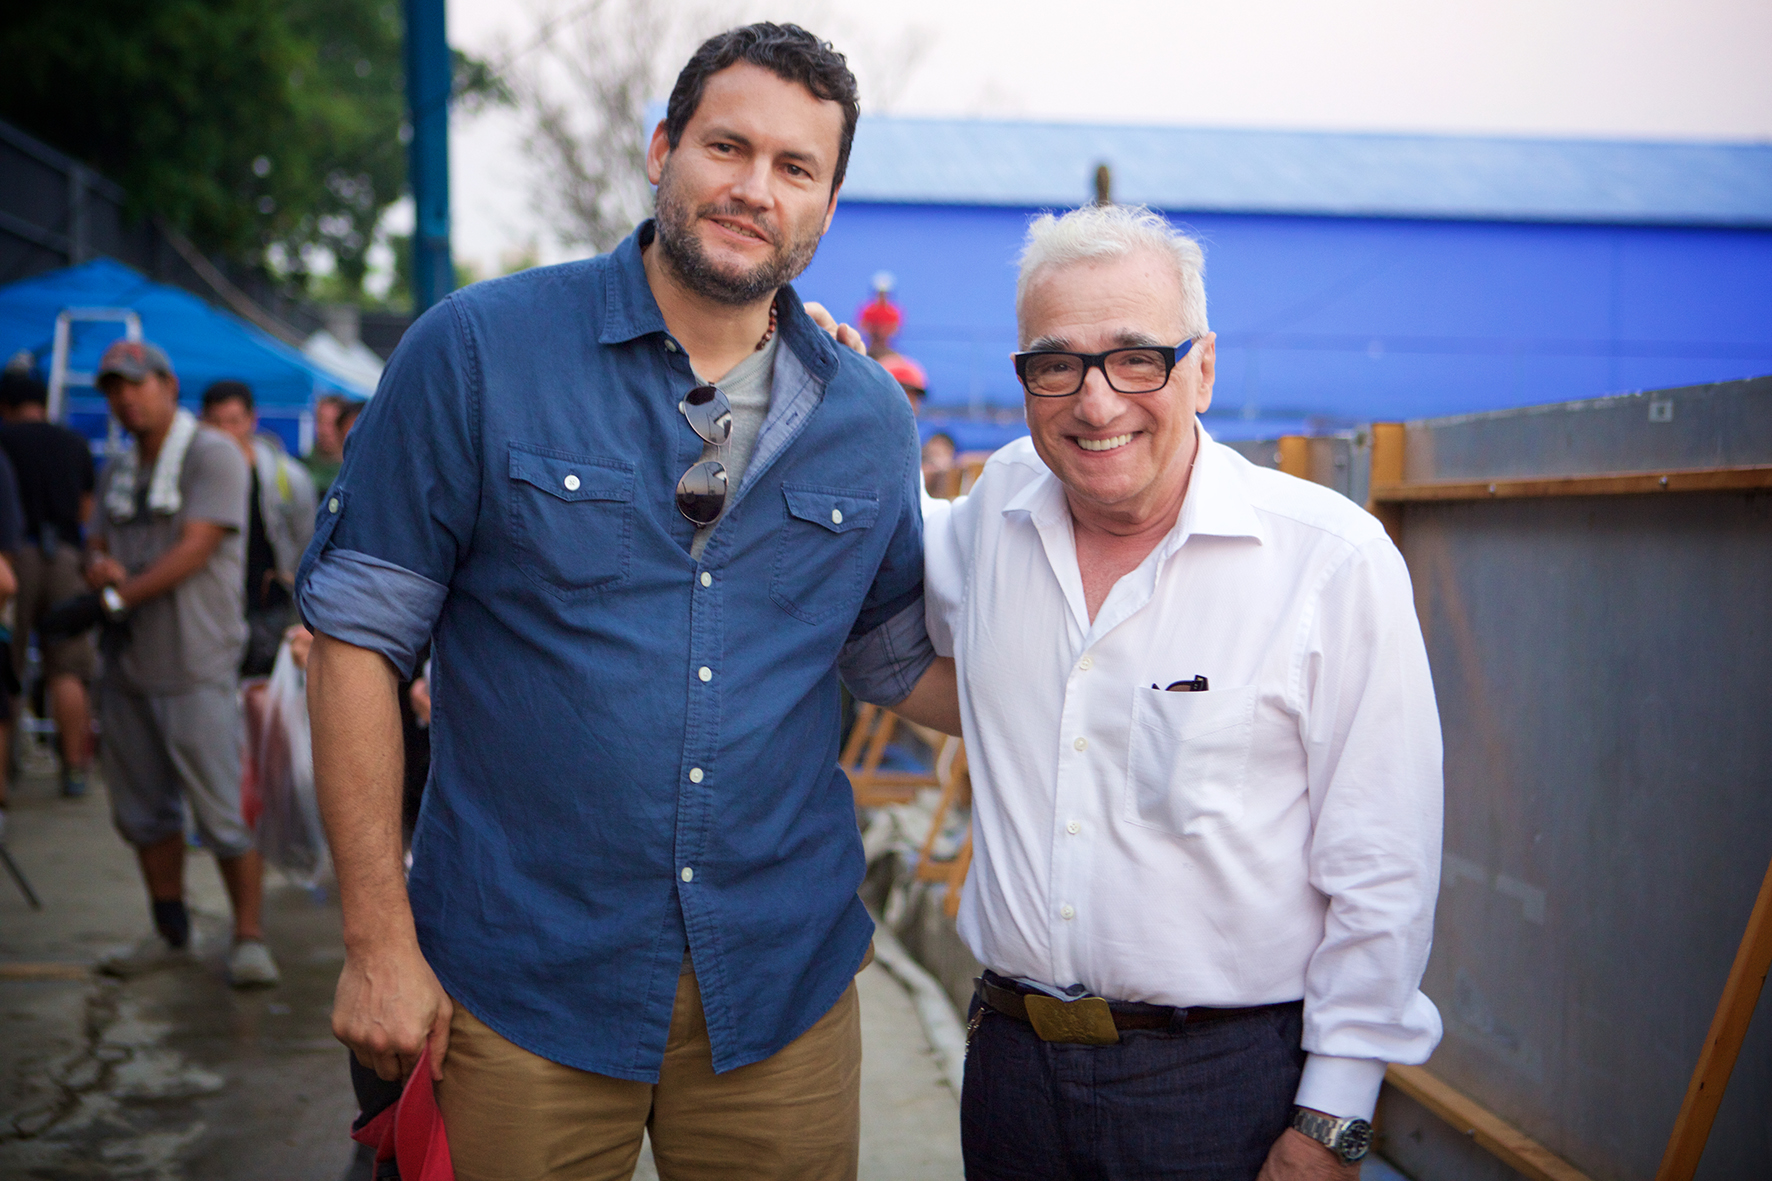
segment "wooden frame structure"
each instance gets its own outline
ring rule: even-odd
[[[1382,522],[1394,542],[1401,546],[1405,504],[1589,496],[1646,495],[1772,489],[1772,465],[1746,465],[1498,479],[1407,482],[1405,478],[1406,428],[1402,423],[1377,423],[1372,426],[1370,497],[1366,508]],[[1772,964],[1772,869],[1769,865],[1657,1173],[1655,1181],[1692,1181]],[[1421,1067],[1391,1065],[1385,1081],[1467,1135],[1514,1170],[1534,1181],[1588,1181],[1584,1174],[1493,1113]],[[1280,439],[1278,457],[1280,470],[1308,479],[1308,440],[1300,435]]]

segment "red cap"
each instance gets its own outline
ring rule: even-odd
[[[858,312],[858,321],[864,331],[889,337],[898,331],[902,324],[902,314],[896,306],[882,298],[865,304]]]
[[[928,387],[926,372],[919,364],[907,357],[894,353],[880,358],[880,363],[901,385],[921,391],[926,391]]]

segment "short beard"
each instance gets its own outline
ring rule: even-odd
[[[746,306],[760,301],[801,274],[811,262],[822,236],[822,226],[802,238],[782,244],[778,228],[741,205],[706,205],[692,213],[680,198],[668,165],[660,179],[655,205],[655,238],[672,273],[682,285],[701,297],[730,306]],[[719,269],[707,255],[693,227],[696,219],[721,214],[747,217],[772,237],[775,243],[774,255],[750,269],[735,275]]]

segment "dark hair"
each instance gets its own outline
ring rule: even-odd
[[[366,405],[366,401],[345,399],[341,404],[337,421],[337,428],[342,432],[347,430]]]
[[[766,69],[784,80],[802,85],[818,99],[837,102],[843,107],[844,122],[832,184],[833,194],[844,178],[859,113],[858,86],[843,54],[798,25],[761,22],[725,31],[707,40],[696,50],[678,76],[669,99],[665,124],[668,143],[674,151],[700,102],[708,77],[741,61]]]
[[[48,396],[46,385],[32,373],[8,368],[0,377],[0,404],[13,408],[29,403],[47,404]]]
[[[225,379],[214,382],[207,387],[202,395],[201,406],[204,414],[230,400],[239,400],[248,412],[255,411],[255,404],[251,388],[243,381]]]

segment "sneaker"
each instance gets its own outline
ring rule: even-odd
[[[103,958],[98,965],[98,971],[106,975],[127,980],[168,968],[189,964],[192,960],[189,947],[171,947],[159,935],[147,937],[130,950]]]
[[[60,793],[63,798],[76,799],[85,796],[87,789],[86,773],[82,770],[71,770],[64,768],[61,773]]]
[[[276,964],[266,945],[260,940],[241,940],[236,942],[228,959],[228,977],[230,985],[235,988],[269,987],[280,983],[280,974]]]

